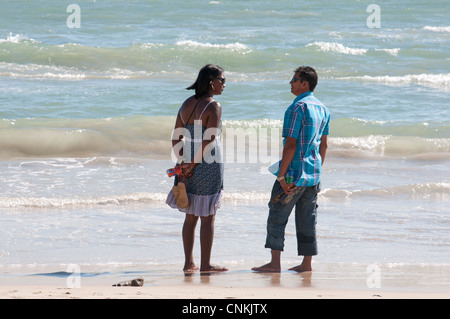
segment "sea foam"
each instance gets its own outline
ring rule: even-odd
[[[308,44],[307,43],[306,47],[317,47],[320,51],[325,52],[334,52],[351,55],[363,55],[367,53],[368,49],[357,48],[353,48],[347,47],[339,43],[333,42],[316,42]]]

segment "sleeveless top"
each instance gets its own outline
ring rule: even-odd
[[[206,148],[203,155],[202,162],[195,167],[193,175],[186,180],[186,190],[190,205],[186,208],[178,208],[176,204],[174,194],[170,191],[165,202],[170,206],[188,214],[192,214],[205,217],[210,215],[214,215],[220,206],[223,187],[224,168],[222,146],[220,139],[222,126],[220,123],[219,131],[216,138],[211,143],[212,149]],[[194,124],[186,124],[180,112],[180,115],[186,131],[191,136],[185,136],[184,147],[185,156],[190,155],[189,159],[193,158],[198,149],[202,147],[203,137],[206,130],[205,126],[197,124],[201,119],[204,112],[213,101],[211,101],[205,106],[200,115],[199,120],[194,121]]]

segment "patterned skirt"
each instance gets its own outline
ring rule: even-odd
[[[175,208],[184,213],[205,217],[215,214],[220,207],[223,187],[223,175],[224,167],[223,163],[207,163],[203,162],[195,167],[193,175],[186,180],[186,190],[189,201],[189,206],[186,208],[178,208],[175,199],[172,189],[167,196],[166,202],[170,207]]]

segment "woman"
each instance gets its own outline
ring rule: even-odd
[[[201,258],[200,271],[227,271],[228,269],[210,264],[210,259],[214,233],[214,222],[215,214],[220,205],[221,195],[223,187],[223,173],[224,169],[221,146],[218,140],[221,130],[221,105],[213,99],[213,95],[220,95],[225,87],[225,79],[223,73],[223,69],[215,65],[209,64],[200,69],[196,82],[186,89],[195,91],[195,95],[191,96],[182,104],[177,116],[172,142],[173,148],[179,150],[176,155],[182,169],[181,179],[186,182],[186,190],[189,201],[189,208],[178,208],[171,190],[165,202],[173,208],[177,208],[186,214],[182,232],[185,257],[184,271],[189,272],[200,269],[195,265],[193,258],[193,249],[196,225],[199,218],[201,219],[200,239],[201,245]]]

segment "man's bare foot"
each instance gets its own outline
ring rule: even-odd
[[[269,263],[259,267],[253,267],[252,270],[258,272],[273,272],[271,273],[277,272],[281,272],[281,267],[277,265],[272,265],[272,263]]]
[[[289,269],[289,270],[294,271],[299,273],[303,272],[312,271],[312,267],[310,266],[305,266],[301,264],[300,265],[290,268]]]
[[[199,267],[198,267],[193,263],[189,264],[187,264],[183,269],[184,272],[194,272],[199,270]]]
[[[227,268],[215,265],[209,265],[205,267],[201,267],[200,270],[202,272],[224,272],[229,270]]]

